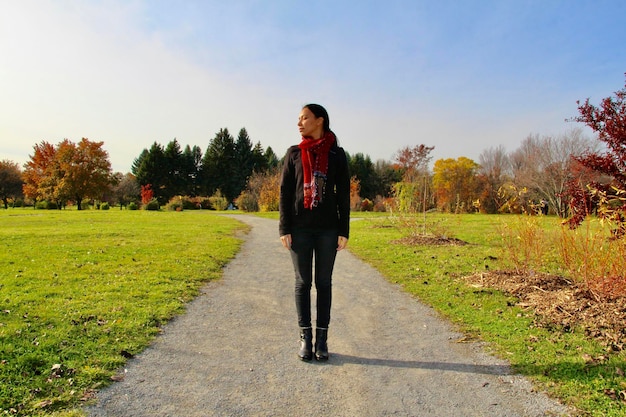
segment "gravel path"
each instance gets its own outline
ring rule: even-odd
[[[528,380],[511,374],[505,362],[485,354],[478,344],[455,342],[462,337],[432,311],[387,281],[376,271],[346,251],[339,253],[335,268],[332,318],[329,333],[330,360],[326,363],[302,362],[297,358],[298,334],[293,296],[293,270],[288,252],[282,248],[277,235],[277,221],[239,214],[238,218],[252,226],[240,253],[225,269],[223,279],[207,285],[200,296],[190,303],[186,314],[172,321],[153,345],[128,363],[124,379],[99,393],[97,405],[86,409],[90,416],[298,416],[378,417],[383,416],[566,416],[567,409],[533,390]]]

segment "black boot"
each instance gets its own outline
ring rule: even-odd
[[[327,342],[328,328],[316,328],[315,350],[315,354],[316,360],[321,361],[325,361],[329,359],[329,355],[328,351]]]
[[[300,333],[300,349],[298,355],[300,359],[304,361],[308,361],[312,360],[313,353],[311,348],[313,348],[312,343],[313,336],[312,335],[312,330],[309,326],[309,328],[301,328]]]

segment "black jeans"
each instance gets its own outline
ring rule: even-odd
[[[313,279],[313,266],[315,265],[314,279],[317,295],[317,315],[316,328],[328,328],[330,320],[330,314],[332,295],[332,274],[337,252],[338,234],[336,230],[293,230],[292,235],[291,255],[295,272],[295,298],[299,327],[304,328],[311,327],[311,291]]]

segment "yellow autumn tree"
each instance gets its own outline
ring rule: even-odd
[[[477,194],[476,191],[476,172],[479,166],[475,161],[465,157],[460,157],[456,159],[449,158],[437,160],[434,165],[433,172],[433,185],[438,209],[444,212],[451,212],[458,213],[472,211]]]

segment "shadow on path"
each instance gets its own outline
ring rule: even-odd
[[[351,364],[373,366],[379,366],[393,368],[423,369],[428,370],[435,370],[478,374],[495,375],[511,375],[510,367],[505,365],[480,365],[460,363],[431,362],[425,361],[412,361],[388,359],[370,358],[348,355],[337,353],[333,353],[328,363],[330,365],[342,365]]]

